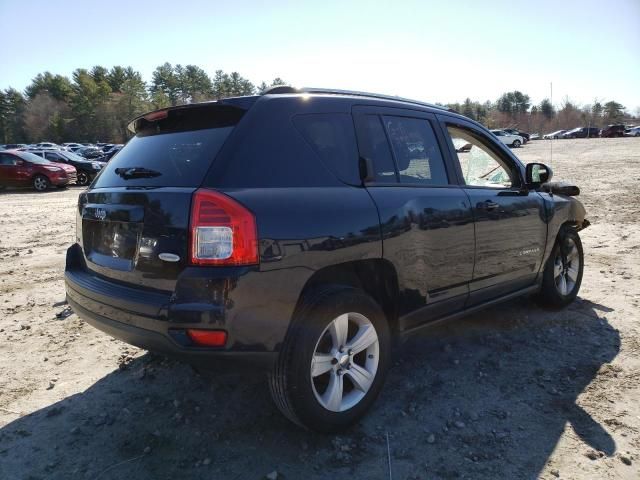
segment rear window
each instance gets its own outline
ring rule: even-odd
[[[102,171],[96,180],[94,188],[129,186],[158,187],[162,186],[175,187],[195,187],[201,184],[212,162],[244,112],[238,108],[220,107],[202,107],[204,108],[182,109],[168,112],[168,117],[157,121],[149,122],[138,122],[136,135],[112,159]]]
[[[325,165],[330,170],[341,180],[346,183],[355,185],[360,184],[358,165],[358,151],[356,143],[352,115],[344,113],[330,113],[328,114],[308,114],[295,116],[293,120],[295,126]]]

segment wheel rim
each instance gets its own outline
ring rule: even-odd
[[[574,240],[569,238],[564,241],[564,247],[561,247],[559,252],[554,261],[554,279],[557,290],[561,295],[566,296],[570,294],[575,288],[578,278],[581,266],[579,252]]]
[[[42,190],[46,189],[47,185],[47,183],[45,179],[41,177],[37,177],[34,181],[34,185],[37,190]]]
[[[78,177],[78,183],[81,185],[86,185],[88,182],[88,178],[87,174],[83,173],[79,173],[77,179]]]
[[[375,328],[369,319],[362,314],[351,312],[337,316],[324,330],[316,344],[310,368],[310,375],[312,387],[317,400],[325,409],[335,412],[345,411],[357,405],[365,396],[371,387],[376,376],[379,360],[379,341]]]
[[[514,143],[515,147],[519,147],[520,146],[520,142],[516,140]]]

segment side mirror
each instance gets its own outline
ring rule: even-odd
[[[553,175],[552,169],[548,166],[544,164],[540,163],[530,163],[526,165],[525,181],[527,185],[532,188],[538,188],[542,184],[546,183],[550,181]]]

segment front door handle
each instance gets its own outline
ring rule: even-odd
[[[490,211],[495,209],[499,207],[499,204],[495,202],[488,200],[483,202],[479,202],[476,206],[477,209]]]

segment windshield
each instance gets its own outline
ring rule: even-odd
[[[24,160],[30,162],[30,163],[41,164],[46,164],[53,163],[35,154],[27,152],[17,152],[17,155]]]

